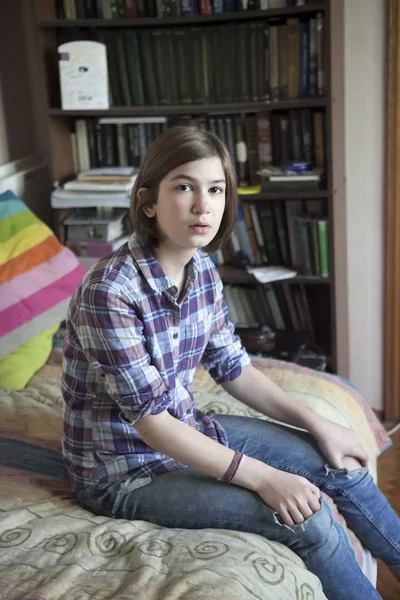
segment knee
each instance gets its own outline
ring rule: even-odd
[[[331,538],[334,530],[334,524],[331,512],[326,503],[322,501],[320,510],[315,513],[302,524],[296,526],[296,529],[300,529],[299,544],[303,547],[318,546],[326,542],[328,538]]]
[[[360,462],[355,458],[346,456],[342,458],[343,467],[347,469],[349,471],[353,471],[361,468],[362,466]]]

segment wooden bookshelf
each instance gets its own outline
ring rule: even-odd
[[[294,100],[284,100],[277,102],[257,102],[206,104],[160,105],[151,106],[119,107],[113,107],[107,110],[64,110],[57,108],[50,108],[48,112],[49,116],[88,117],[100,117],[111,116],[115,117],[134,116],[138,117],[147,116],[193,115],[228,114],[240,113],[269,112],[279,110],[289,110],[307,108],[325,108],[328,102],[327,98],[321,97],[313,97]]]
[[[153,17],[131,18],[101,19],[89,19],[71,20],[55,19],[55,12],[45,6],[44,2],[39,3],[41,4],[43,19],[38,20],[38,26],[43,29],[87,27],[99,27],[116,28],[137,27],[179,26],[201,24],[206,24],[237,21],[245,21],[259,19],[265,19],[281,17],[283,18],[307,15],[311,13],[320,12],[324,13],[327,9],[327,4],[323,1],[317,1],[303,6],[293,6],[275,9],[239,11],[217,14],[158,18]]]
[[[279,192],[262,192],[255,194],[239,194],[239,198],[243,201],[248,201],[257,202],[277,200],[285,201],[290,200],[300,200],[305,198],[310,199],[328,199],[331,193],[327,190],[320,189],[322,190],[302,190]]]
[[[261,206],[264,202],[285,207],[289,201],[321,203],[328,226],[329,277],[299,274],[295,277],[278,283],[279,287],[298,289],[308,299],[311,317],[315,322],[315,330],[320,332],[315,340],[329,356],[330,369],[336,371],[336,321],[332,218],[333,210],[331,159],[331,105],[330,82],[330,0],[308,1],[305,6],[292,6],[278,9],[243,11],[219,14],[158,18],[151,17],[103,19],[98,18],[66,20],[57,18],[55,0],[35,0],[38,48],[43,57],[42,85],[47,89],[48,104],[47,109],[50,145],[53,167],[53,180],[60,181],[72,176],[74,169],[71,135],[76,119],[93,120],[104,117],[153,117],[205,119],[220,117],[234,120],[238,116],[245,119],[247,115],[268,115],[269,120],[283,114],[290,116],[290,111],[305,111],[322,113],[324,121],[324,149],[326,170],[323,189],[267,192],[239,195],[240,201]],[[148,102],[143,105],[113,105],[109,110],[61,110],[57,58],[57,46],[60,35],[64,41],[78,29],[88,32],[96,38],[96,32],[105,30],[125,35],[125,31],[136,30],[138,36],[148,30],[164,28],[172,31],[193,26],[197,28],[230,25],[237,27],[249,26],[252,21],[265,21],[271,27],[288,19],[298,20],[299,24],[305,19],[315,18],[319,12],[323,18],[323,51],[324,89],[323,94],[282,99],[271,101],[197,102],[169,104],[156,104]],[[218,268],[224,283],[230,286],[257,287],[256,279],[244,269],[225,264]]]
[[[256,279],[252,273],[250,273],[245,269],[228,265],[223,265],[218,267],[218,270],[221,277],[225,284],[238,285],[247,285],[256,283]],[[330,284],[330,277],[313,276],[297,275],[296,277],[280,280],[280,283],[295,284]]]

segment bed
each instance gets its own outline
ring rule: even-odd
[[[129,600],[175,600],[201,598],[209,600],[270,600],[274,599],[319,600],[325,598],[318,579],[307,570],[299,557],[279,543],[270,542],[255,534],[212,530],[192,531],[181,529],[165,529],[143,521],[114,520],[93,515],[79,506],[70,491],[60,449],[63,405],[60,390],[60,348],[55,348],[45,366],[33,376],[22,391],[0,390],[0,598],[6,600]],[[390,443],[385,431],[359,393],[349,384],[333,376],[282,362],[254,358],[253,364],[264,371],[288,392],[315,411],[337,422],[355,428],[369,456],[371,471],[376,478],[376,457]],[[208,412],[262,417],[230,397],[214,383],[206,372],[199,367],[195,378],[194,389],[197,407]],[[357,560],[372,581],[376,582],[376,564],[351,531],[346,529]],[[328,499],[336,518],[343,523],[332,501]]]
[[[70,489],[61,452],[62,415],[63,407],[60,390],[62,331],[59,327],[71,296],[84,271],[68,248],[62,246],[51,231],[11,189],[0,194],[0,595],[0,600],[129,600],[181,600],[185,599],[230,600],[321,600],[325,598],[318,579],[307,570],[299,557],[283,546],[256,535],[229,531],[166,529],[141,521],[114,520],[95,516],[78,505]],[[376,456],[390,443],[386,433],[362,397],[350,384],[335,377],[286,363],[253,358],[254,365],[263,370],[284,389],[313,410],[335,421],[356,430],[369,456],[371,473],[376,477]],[[230,397],[199,367],[193,386],[197,406],[207,412],[262,417]],[[346,530],[359,564],[374,584],[376,579],[376,563],[351,532]],[[344,523],[331,500],[327,498],[337,519]]]

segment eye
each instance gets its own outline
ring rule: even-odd
[[[176,188],[184,192],[189,191],[191,190],[191,186],[187,184],[181,184]]]
[[[224,189],[219,187],[213,187],[209,189],[212,194],[217,194],[224,193]]]

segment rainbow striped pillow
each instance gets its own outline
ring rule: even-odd
[[[48,331],[65,319],[69,301],[85,272],[71,251],[60,244],[53,232],[16,196],[11,191],[0,194],[0,357],[7,355],[44,332]]]

